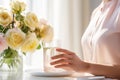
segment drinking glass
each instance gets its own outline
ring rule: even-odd
[[[48,43],[44,43],[43,49],[43,53],[44,57],[43,55],[44,59],[43,62],[44,60],[43,64],[44,62],[44,72],[56,72],[65,71],[63,69],[53,68],[55,67],[51,65],[50,62],[54,60],[51,60],[51,57],[56,55],[61,54],[55,50],[57,49],[55,48],[60,47],[61,47],[61,42],[59,40],[55,40],[53,41]]]

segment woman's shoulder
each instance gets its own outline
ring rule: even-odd
[[[99,5],[97,5],[99,6],[95,8],[92,13],[92,18],[99,10],[100,12],[102,3]]]

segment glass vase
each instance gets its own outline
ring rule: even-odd
[[[22,56],[19,56],[16,58],[17,57],[13,58],[6,58],[0,57],[0,80],[22,80],[22,75],[23,77],[22,73],[23,75],[23,60]]]

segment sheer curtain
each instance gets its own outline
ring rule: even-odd
[[[82,58],[81,43],[81,36],[83,33],[87,25],[88,24],[90,11],[89,10],[89,0],[24,0],[27,4],[27,11],[32,11],[36,13],[39,18],[43,18],[47,20],[54,28],[54,34],[55,32],[54,38],[56,39],[60,39],[60,40],[62,43],[62,47],[64,48],[72,51],[75,52]],[[38,51],[33,54],[32,55],[32,59],[30,56],[29,63],[30,63],[35,65],[42,64],[42,52],[40,51]],[[8,8],[10,0],[1,0],[0,3],[0,5],[2,5]],[[42,65],[38,65],[40,66]]]
[[[33,0],[31,6],[32,4],[32,11],[33,11],[38,14],[40,18],[44,18],[48,20],[48,21],[54,28],[54,34],[55,32],[54,37],[56,39],[60,39],[61,43],[62,43],[62,47],[64,48],[75,52],[82,58],[81,41],[81,37],[84,31],[84,30],[88,23],[89,19],[89,13],[90,15],[89,8],[89,0]],[[33,59],[34,61],[32,62],[37,64],[38,59],[37,61],[35,58],[37,57],[35,55]],[[40,55],[42,54],[38,53],[35,53],[40,57],[41,57]],[[41,61],[43,60],[38,60]]]
[[[77,53],[78,55],[82,56],[81,49],[81,36],[84,31],[85,27],[88,25],[89,17],[89,0],[49,0],[48,3],[48,19],[53,26],[55,30],[55,38],[59,38],[62,42],[62,47],[73,51]]]
[[[9,4],[11,0],[0,0],[0,7],[4,7],[10,10],[9,5]]]

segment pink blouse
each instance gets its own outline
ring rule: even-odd
[[[93,12],[92,15],[91,20],[88,27],[85,32],[82,38],[82,45],[84,57],[84,59],[86,62],[90,62],[99,64],[110,65],[120,65],[120,0],[112,0],[106,3],[102,2]]]

